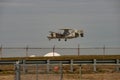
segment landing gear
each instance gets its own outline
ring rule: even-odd
[[[58,40],[59,41],[61,41],[60,37]],[[65,38],[65,41],[67,41],[67,38]]]
[[[61,41],[61,39],[58,39],[58,41]]]
[[[65,38],[65,41],[67,41],[67,38]]]

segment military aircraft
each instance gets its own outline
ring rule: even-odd
[[[62,32],[64,33],[58,32],[52,32],[51,30],[49,36],[46,37],[50,40],[53,39],[58,39],[58,41],[61,41],[61,39],[65,39],[63,40],[67,41],[67,39],[71,39],[79,37],[84,37],[84,33],[83,30],[69,29],[59,29],[64,31]]]

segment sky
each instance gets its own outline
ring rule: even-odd
[[[31,47],[50,47],[55,45],[57,47],[77,47],[78,44],[80,44],[80,47],[101,47],[105,45],[105,46],[112,47],[120,47],[120,4],[120,0],[0,0],[0,44],[5,47],[10,47],[15,46],[19,47],[19,46],[23,47],[27,45]],[[85,34],[83,38],[79,37],[80,38],[71,39],[65,42],[64,40],[59,41],[57,40],[52,40],[50,42],[47,38],[48,34],[49,36],[49,31],[54,31],[58,32],[60,31],[58,30],[62,28],[83,29]]]

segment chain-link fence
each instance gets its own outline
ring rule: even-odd
[[[50,65],[44,64],[45,65],[41,64],[18,64],[20,63],[15,64],[15,80],[81,80],[81,66],[77,65],[79,66],[77,66],[79,70],[77,73],[74,73],[74,72],[70,70],[70,66],[68,65],[64,65],[60,62],[59,64],[48,64]]]
[[[0,57],[14,57],[12,56],[17,57],[28,57],[32,55],[39,56],[43,56],[48,53],[51,52],[56,52],[63,56],[66,55],[120,55],[120,48],[118,47],[99,47],[85,48],[78,48],[80,47],[76,48],[54,48],[56,47],[50,48],[37,48],[33,47],[35,48],[31,47],[33,48],[27,47],[23,48],[19,47],[8,47],[4,48],[6,47],[1,47],[0,50]]]
[[[10,64],[0,65],[0,80],[120,80],[120,64],[120,60],[118,59],[113,63],[112,64],[113,60],[108,61],[108,63],[101,64],[97,63],[100,61],[98,59],[96,64],[96,60],[91,60],[94,61],[93,64],[82,64],[80,65],[81,62],[76,64],[75,62],[71,64],[70,62],[67,63],[63,61],[56,61],[58,60],[53,61],[49,60],[45,61],[47,63],[43,63],[40,61],[35,61],[29,62],[29,61],[25,63],[25,61],[21,61],[21,60],[15,64],[16,65]],[[111,64],[109,64],[110,62],[111,62]],[[104,62],[106,62],[105,60]]]
[[[64,64],[60,61],[59,63],[55,64],[19,64],[19,62],[16,62],[15,67],[15,80],[105,80],[103,79],[108,80],[119,80],[120,78],[118,71],[119,70],[115,70],[120,66],[112,65],[96,65],[96,70],[98,71],[94,71],[94,65],[89,65],[91,64],[86,65],[74,64],[70,65],[68,64]],[[111,75],[115,76],[113,77],[111,77]],[[107,74],[110,74],[108,77]],[[97,72],[98,74],[98,75],[96,74]],[[110,76],[111,78],[109,79]]]

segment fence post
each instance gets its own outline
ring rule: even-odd
[[[36,80],[38,80],[38,64],[36,64]]]
[[[105,55],[105,44],[103,47],[103,55]]]
[[[55,55],[54,56],[55,49],[55,44],[53,47],[53,58]]]
[[[80,64],[79,70],[79,74],[80,78],[78,79],[82,80],[82,65]]]
[[[62,61],[60,61],[60,80],[64,79],[63,78],[63,70],[62,65]]]
[[[1,43],[0,50],[0,58],[2,58],[2,45]]]
[[[50,71],[50,60],[48,58],[47,63],[47,73],[51,72]]]
[[[28,44],[26,47],[26,57],[28,57]]]
[[[71,59],[70,67],[70,71],[73,72],[73,59]]]
[[[116,71],[119,71],[119,59],[116,59]]]
[[[20,75],[20,66],[19,61],[16,61],[15,66],[15,80],[21,80]]]
[[[93,68],[94,72],[98,71],[96,69],[96,59],[92,60],[94,61]]]
[[[27,68],[26,61],[26,60],[23,60],[23,71],[25,75],[27,73],[27,69],[26,66]]]
[[[78,57],[80,54],[80,45],[78,43]]]

